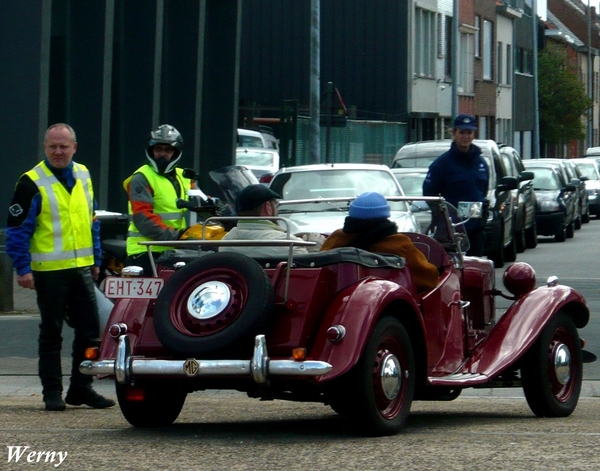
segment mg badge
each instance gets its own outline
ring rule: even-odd
[[[199,365],[198,363],[195,359],[191,358],[185,361],[184,366],[183,365],[184,372],[188,377],[192,377],[197,375],[199,371]]]

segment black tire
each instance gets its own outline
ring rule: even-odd
[[[574,222],[571,222],[570,224],[566,226],[566,238],[573,238],[575,234],[575,231]]]
[[[517,253],[522,253],[526,250],[527,246],[526,236],[524,228],[520,230],[516,231],[514,235],[514,240]]]
[[[535,220],[533,224],[530,228],[526,229],[525,233],[526,247],[529,248],[536,248],[538,243],[537,236],[537,226],[535,222]]]
[[[580,230],[582,226],[582,216],[579,216],[574,222],[574,229],[576,230]]]
[[[590,214],[589,207],[586,208],[586,213],[582,215],[582,223],[586,224],[590,222]]]
[[[274,293],[270,279],[256,261],[244,255],[236,253],[214,253],[201,257],[176,272],[167,280],[156,301],[154,313],[154,326],[158,337],[165,346],[176,353],[194,356],[210,355],[225,351],[232,355],[241,350],[251,347],[255,336],[264,333],[272,317]],[[198,299],[201,289],[219,284],[221,290],[230,296],[214,313],[199,313]]]
[[[350,373],[349,388],[343,393],[351,398],[346,404],[352,407],[343,407],[342,412],[347,413],[360,434],[372,436],[394,435],[401,429],[409,415],[415,389],[416,375],[414,356],[410,339],[404,327],[398,319],[390,317],[384,317],[377,323],[357,364]],[[386,381],[382,381],[382,377],[387,371]]]
[[[139,392],[143,391],[143,400],[136,400],[128,399],[128,392],[133,387],[116,383],[116,391],[118,402],[124,417],[130,424],[136,427],[162,427],[170,425],[177,419],[184,405],[187,393],[182,391],[172,382],[163,381],[159,384],[155,383],[145,383],[133,389],[139,390],[135,396],[140,396]]]
[[[513,262],[517,260],[517,255],[516,244],[514,238],[513,238],[509,244],[504,249],[504,260],[507,262]]]
[[[555,235],[555,241],[558,242],[562,242],[566,241],[567,235],[567,227],[563,225],[561,229]]]
[[[540,336],[524,357],[521,369],[522,384],[527,402],[534,414],[540,417],[565,417],[571,414],[576,407],[580,394],[583,375],[582,350],[581,343],[577,330],[570,316],[563,311],[559,311],[543,330]],[[571,360],[568,362],[568,375],[564,373],[567,366],[563,366],[557,371],[554,360],[562,354]]]

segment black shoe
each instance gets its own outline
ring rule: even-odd
[[[55,392],[51,392],[44,394],[43,399],[45,406],[46,411],[65,411],[66,407],[65,401],[63,401],[61,392],[57,391]]]
[[[114,406],[115,402],[99,394],[91,388],[73,389],[69,389],[65,398],[67,404],[75,406],[86,405],[93,408],[102,409]]]

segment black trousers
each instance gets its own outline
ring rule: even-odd
[[[72,362],[70,382],[71,387],[80,388],[90,387],[93,380],[92,376],[81,374],[78,367],[85,358],[85,348],[99,346],[99,319],[94,284],[90,267],[43,272],[33,271],[38,306],[41,316],[39,340],[39,360],[38,369],[44,393],[63,390],[61,360],[62,338],[62,328],[65,321],[74,329],[74,339],[72,347]]]
[[[476,256],[481,257],[484,253],[484,240],[485,238],[484,227],[473,229],[469,229],[466,231],[469,239],[470,247],[466,254],[470,256]]]

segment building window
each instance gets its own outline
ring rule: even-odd
[[[481,56],[480,51],[480,38],[481,20],[480,16],[475,16],[475,29],[477,30],[475,33],[475,57],[479,58]]]
[[[462,93],[474,93],[474,62],[475,36],[472,34],[461,34],[460,44],[459,79],[458,85]]]
[[[487,20],[484,20],[483,37],[483,80],[493,80],[493,23]]]
[[[433,77],[435,74],[436,40],[435,27],[435,13],[421,8],[416,8],[415,15],[415,74],[422,76]]]
[[[502,42],[498,42],[497,51],[497,80],[498,84],[502,84],[505,83],[503,75],[504,70],[503,63],[503,48],[504,46]]]
[[[452,24],[453,18],[445,15],[445,62],[444,60],[445,76],[450,78],[452,75],[452,60],[453,56],[452,51]]]
[[[507,44],[506,47],[506,79],[505,83],[508,85],[512,84],[513,65],[512,46],[513,45]]]

